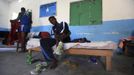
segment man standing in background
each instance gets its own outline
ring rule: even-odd
[[[32,14],[30,12],[26,11],[27,10],[23,7],[22,6],[21,11],[18,15],[17,19],[15,20],[18,20],[20,23],[20,27],[19,31],[21,34],[21,44],[22,52],[25,52],[26,50],[26,45],[25,47],[26,43],[27,39],[26,40],[27,35],[30,31],[32,23]]]

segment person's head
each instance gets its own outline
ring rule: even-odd
[[[49,19],[50,23],[54,25],[56,25],[58,23],[56,18],[54,16],[50,16]]]
[[[23,6],[21,9],[21,12],[25,12],[26,10]]]

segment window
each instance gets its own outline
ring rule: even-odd
[[[52,3],[46,4],[40,6],[40,17],[45,17],[49,16],[56,15],[56,2]]]
[[[75,2],[71,3],[70,8],[70,25],[90,25],[101,24],[102,22],[102,0],[82,0],[84,1]]]

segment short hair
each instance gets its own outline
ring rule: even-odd
[[[50,21],[51,18],[56,19],[54,16],[50,16],[49,19]]]
[[[25,8],[24,7],[20,7],[22,8],[20,9],[25,11]]]

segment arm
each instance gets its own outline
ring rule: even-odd
[[[56,41],[56,46],[58,46],[59,40],[59,36],[55,30],[55,27],[53,26],[51,31],[51,35],[54,35],[54,37]]]
[[[69,36],[70,36],[71,32],[70,31],[67,23],[65,21],[64,25],[65,23],[65,27],[64,30],[62,34],[62,37],[65,38]]]

